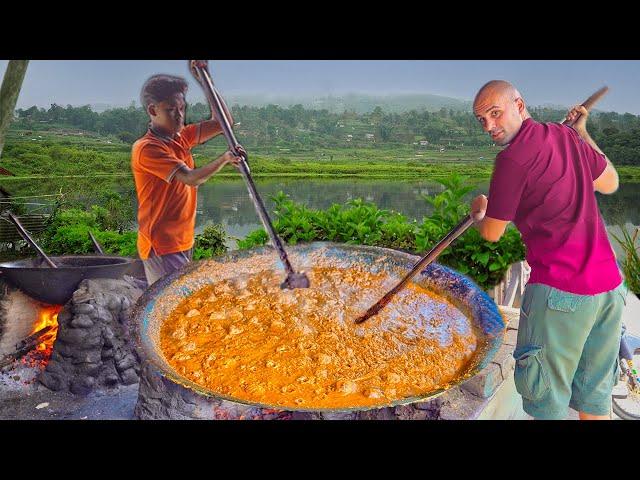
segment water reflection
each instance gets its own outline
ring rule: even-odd
[[[409,219],[421,221],[423,217],[430,214],[431,208],[421,195],[432,195],[442,191],[444,186],[430,180],[356,179],[344,179],[256,178],[256,185],[270,212],[275,204],[268,198],[282,190],[294,200],[314,209],[324,209],[335,203],[342,204],[357,197],[375,203],[378,207],[400,212]],[[205,224],[210,221],[222,224],[231,237],[241,238],[261,226],[253,205],[248,195],[244,182],[239,179],[212,179],[199,188],[196,231],[200,232]],[[131,177],[103,177],[76,179],[40,179],[36,181],[3,181],[0,185],[11,193],[18,192],[22,195],[49,194],[62,190],[69,197],[85,204],[98,203],[102,191],[112,189],[130,198],[136,203],[134,186]],[[606,225],[627,224],[629,228],[640,224],[640,183],[622,184],[614,195],[597,194],[599,206]],[[482,181],[466,197],[467,201],[477,194],[488,192],[489,181]],[[618,254],[617,245],[612,239],[612,244]],[[231,241],[229,246],[234,246],[235,242]]]

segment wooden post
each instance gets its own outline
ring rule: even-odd
[[[531,268],[526,260],[524,260],[520,263],[522,264],[521,273],[522,277],[520,290],[520,294],[523,295],[525,287],[530,277],[531,269]]]
[[[489,294],[497,305],[512,307],[517,293],[519,292],[521,297],[523,295],[525,286],[529,278],[530,272],[530,268],[525,261],[513,263],[505,273],[504,279],[497,285],[488,291]]]
[[[517,290],[520,284],[521,278],[522,266],[522,262],[518,262],[511,265],[507,273],[506,286],[503,300],[501,304],[507,306],[512,307],[514,302]]]
[[[2,84],[0,88],[0,156],[1,158],[5,137],[11,121],[27,68],[29,60],[10,60],[7,66]]]

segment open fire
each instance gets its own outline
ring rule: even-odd
[[[36,349],[41,352],[45,352],[48,357],[51,353],[54,342],[57,334],[58,326],[57,317],[62,308],[62,305],[55,305],[42,308],[39,314],[39,317],[30,335],[40,333],[42,342],[37,345]]]
[[[53,345],[57,336],[58,330],[58,315],[64,306],[61,305],[42,306],[39,310],[37,319],[33,326],[29,336],[17,345],[18,349],[16,353],[21,356],[21,363],[32,367],[45,368],[51,356],[53,349]]]
[[[5,332],[3,353],[0,357],[0,369],[4,369],[13,365],[19,365],[37,369],[41,371],[45,368],[49,361],[53,351],[53,345],[58,333],[58,314],[62,311],[63,305],[48,305],[36,302],[17,291],[12,298],[6,299],[4,307],[8,317],[14,321]]]
[[[85,395],[95,390],[112,392],[121,387],[138,383],[139,362],[131,343],[128,322],[131,309],[142,292],[138,287],[137,283],[127,278],[119,279],[97,278],[84,280],[64,305],[41,302],[12,287],[0,293],[0,375],[23,384],[29,384],[36,381],[53,391],[65,391],[79,395]]]

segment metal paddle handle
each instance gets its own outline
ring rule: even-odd
[[[45,261],[51,268],[57,268],[57,266],[44,252],[31,237],[18,219],[11,212],[7,212],[9,218],[16,228],[24,240],[28,242],[41,256]]]
[[[449,246],[452,242],[466,231],[474,222],[473,218],[470,213],[461,221],[421,259],[417,262],[409,273],[395,286],[389,291],[375,304],[371,307],[360,317],[355,321],[358,325],[379,312],[382,308],[388,304],[395,294],[399,291],[417,274],[425,268],[436,259],[443,250]]]
[[[266,209],[251,177],[246,155],[239,152],[238,149],[239,144],[233,132],[229,121],[224,111],[220,97],[216,90],[208,70],[196,64],[194,68],[199,75],[198,79],[203,86],[206,95],[212,109],[219,122],[230,149],[241,158],[239,169],[245,180],[249,193],[259,217],[273,244],[285,268],[288,277],[295,274],[295,273],[282,244],[272,225]]]
[[[93,232],[89,231],[88,234],[93,244],[94,248],[95,251],[101,255],[104,255],[104,252],[99,243],[92,233]]]

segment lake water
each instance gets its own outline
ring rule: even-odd
[[[274,203],[268,198],[282,190],[295,201],[315,209],[324,209],[335,203],[343,204],[358,197],[374,203],[380,208],[393,210],[401,213],[410,219],[420,220],[431,212],[431,207],[421,195],[432,195],[442,191],[444,187],[436,182],[427,180],[359,179],[255,178],[255,184],[271,214]],[[221,223],[231,237],[242,238],[261,225],[242,178],[234,179],[213,179],[199,187],[196,232],[199,233],[207,222]],[[86,198],[88,202],[95,201],[91,191],[99,191],[105,187],[119,191],[123,195],[130,196],[135,204],[135,191],[131,177],[72,180],[48,179],[44,181],[26,181],[33,194],[51,194],[61,190],[72,193],[81,192],[80,196]],[[614,195],[596,194],[606,226],[611,227],[617,224],[624,225],[629,229],[640,224],[640,183],[622,184]],[[467,200],[478,194],[488,192],[489,182],[485,181],[477,183],[477,188],[466,196]],[[12,193],[17,186],[21,185],[24,192],[25,183],[4,182],[0,185]],[[617,243],[612,240],[616,254],[620,253]],[[235,241],[231,240],[229,246],[235,246]]]
[[[399,212],[411,219],[420,220],[431,213],[431,206],[421,196],[437,194],[445,188],[439,184],[431,181],[415,180],[373,180],[351,179],[319,180],[301,179],[258,179],[256,183],[259,191],[270,211],[274,204],[268,197],[281,190],[288,194],[294,201],[302,203],[310,208],[324,209],[335,203],[342,204],[352,199],[359,198],[375,203],[378,207]],[[200,188],[198,202],[197,231],[200,232],[207,220],[222,223],[230,236],[241,238],[261,226],[253,205],[248,195],[244,182],[238,181],[209,182]],[[640,183],[622,184],[614,195],[602,195],[597,192],[598,203],[606,225],[611,227],[617,224],[625,225],[629,228],[640,224]],[[476,195],[489,192],[489,181],[479,183],[478,187],[466,197],[469,201]],[[617,254],[621,252],[612,238],[612,244]]]

